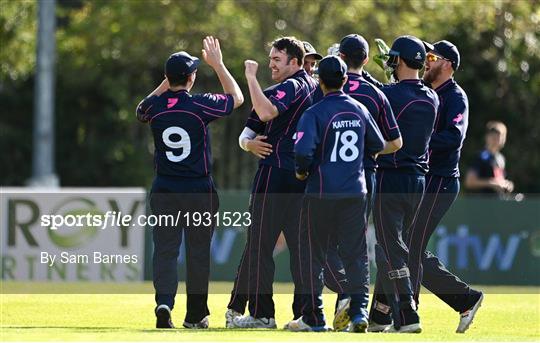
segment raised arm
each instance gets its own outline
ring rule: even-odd
[[[258,62],[250,60],[245,60],[245,74],[247,81],[251,99],[254,109],[262,122],[267,122],[277,117],[279,113],[278,109],[264,94],[257,79],[256,75],[258,67]]]
[[[234,108],[238,108],[244,102],[244,98],[240,88],[236,81],[232,76],[224,64],[222,58],[222,53],[220,47],[219,40],[211,36],[207,36],[203,41],[203,45],[202,56],[206,63],[214,69],[223,88],[224,93],[229,94],[233,97],[234,103]]]

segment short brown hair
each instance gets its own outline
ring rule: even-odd
[[[284,51],[288,56],[287,63],[289,63],[293,58],[297,58],[297,64],[302,67],[305,54],[305,50],[303,44],[303,42],[292,36],[290,37],[281,37],[273,41],[270,45],[274,48],[280,51]]]

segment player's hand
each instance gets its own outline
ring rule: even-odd
[[[508,180],[504,179],[506,180],[501,181],[500,185],[503,191],[507,193],[511,193],[514,189],[514,185],[512,181]]]
[[[296,176],[297,179],[301,181],[303,181],[308,178],[309,173],[306,172],[305,174],[300,174],[297,172],[295,172]]]
[[[207,36],[203,41],[203,45],[204,49],[202,50],[202,54],[204,61],[214,69],[218,67],[219,65],[223,64],[222,57],[222,53],[220,48],[220,44],[218,39],[211,36]]]
[[[246,78],[255,77],[256,77],[256,75],[258,67],[258,63],[255,61],[251,60],[247,60],[244,62],[245,66],[245,74]]]
[[[259,135],[254,138],[255,139],[250,140],[246,143],[246,147],[251,153],[260,158],[263,159],[272,153],[272,145],[266,142],[263,141],[267,139],[267,136],[263,136]]]

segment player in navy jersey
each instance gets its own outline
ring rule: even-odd
[[[182,51],[171,55],[165,65],[165,80],[147,97],[138,106],[136,112],[139,120],[150,125],[154,139],[154,155],[156,176],[153,183],[150,198],[150,206],[153,214],[164,218],[169,215],[177,219],[179,214],[197,212],[214,214],[218,207],[218,199],[211,176],[211,160],[210,137],[207,125],[212,121],[226,116],[243,103],[243,96],[238,85],[223,63],[219,41],[210,36],[203,40],[203,59],[216,72],[225,94],[189,94],[194,83],[200,60]],[[182,220],[174,222],[162,222],[153,228],[153,278],[155,290],[157,328],[174,328],[171,317],[178,285],[177,262],[183,233],[185,240],[187,272],[186,279],[187,301],[187,311],[183,326],[187,328],[207,328],[209,311],[207,306],[211,239],[213,232],[213,225],[206,225],[195,226]]]
[[[471,288],[446,269],[436,256],[426,250],[427,244],[432,234],[456,198],[459,192],[459,160],[468,125],[469,109],[467,95],[452,77],[459,66],[460,57],[457,47],[448,41],[441,41],[434,44],[434,49],[428,52],[423,80],[437,92],[441,105],[429,146],[429,171],[426,176],[426,190],[415,221],[410,230],[407,244],[409,248],[409,267],[415,300],[418,304],[421,283],[460,314],[460,321],[456,332],[466,332],[483,299],[482,293]]]
[[[248,60],[245,63],[247,79],[254,111],[246,124],[248,128],[260,136],[259,140],[240,137],[240,145],[245,151],[256,145],[261,149],[259,167],[254,179],[250,207],[252,215],[252,223],[249,229],[246,245],[240,264],[226,315],[226,326],[244,328],[275,328],[275,310],[272,298],[272,287],[275,267],[272,254],[280,232],[284,232],[291,255],[291,269],[295,286],[295,297],[298,299],[299,273],[298,252],[298,223],[300,206],[305,183],[296,179],[294,175],[294,135],[297,123],[302,114],[312,103],[312,96],[316,86],[316,82],[307,82],[309,77],[302,67],[305,53],[302,42],[292,37],[285,37],[273,41],[269,57],[272,79],[278,83],[263,92],[256,78],[257,62]],[[244,311],[246,294],[249,301],[249,315],[239,316]],[[301,309],[293,308],[293,313],[298,313]]]
[[[304,48],[305,52],[304,62],[303,67],[309,76],[313,76],[315,69],[317,61],[319,61],[324,57],[318,53],[311,43],[307,42],[308,41],[303,41]]]
[[[369,61],[369,46],[367,42],[361,35],[351,34],[342,38],[339,45],[339,56],[346,62],[348,70],[347,74],[348,79],[342,90],[361,103],[367,108],[377,124],[383,136],[388,143],[388,149],[380,154],[392,153],[401,148],[402,140],[390,103],[384,94],[361,76],[364,65]],[[364,161],[365,176],[368,195],[368,200],[366,208],[366,219],[368,220],[373,205],[375,180],[376,163],[374,155],[364,154]],[[334,320],[334,329],[339,331],[345,328],[350,320],[347,314],[350,299],[343,293],[339,293]],[[342,268],[335,244],[330,244],[328,251],[325,279],[332,275],[338,275]]]
[[[288,329],[292,331],[326,331],[326,325],[322,309],[322,283],[321,274],[326,261],[326,254],[329,240],[335,236],[348,280],[346,292],[351,296],[349,315],[352,319],[350,332],[365,332],[368,325],[368,315],[367,311],[369,284],[369,268],[367,255],[365,206],[367,192],[364,175],[363,160],[364,154],[375,154],[385,149],[385,142],[367,108],[344,93],[342,88],[347,79],[345,63],[338,56],[328,56],[319,63],[319,75],[324,98],[305,112],[298,125],[295,149],[297,178],[308,180],[302,210],[302,226],[306,231],[306,240],[301,244],[303,292],[306,296],[302,313],[302,317],[289,323]]]
[[[434,126],[439,104],[438,96],[433,90],[425,86],[419,78],[418,72],[423,67],[426,55],[425,43],[412,36],[401,36],[395,40],[390,51],[388,64],[393,70],[394,78],[400,82],[381,88],[391,105],[401,132],[403,143],[402,148],[395,153],[381,156],[377,159],[378,165],[376,180],[376,195],[373,215],[376,230],[377,244],[375,248],[378,271],[376,285],[370,315],[370,331],[421,332],[420,320],[416,310],[408,265],[409,252],[405,240],[408,230],[412,224],[425,189],[425,175],[428,169],[428,146]],[[392,312],[393,326],[388,316]]]

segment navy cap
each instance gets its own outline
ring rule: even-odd
[[[450,61],[454,70],[458,69],[460,62],[460,55],[458,50],[456,46],[452,43],[446,40],[442,40],[433,44],[433,49],[430,49],[433,53],[442,57]]]
[[[181,51],[173,54],[169,57],[165,64],[165,75],[187,75],[193,73],[198,67],[200,63],[199,58],[189,55],[186,51]]]
[[[315,56],[313,57],[317,60],[320,60],[324,57],[318,53],[317,52],[313,46],[308,42],[307,41],[303,41],[303,44],[305,52],[305,56]]]
[[[331,55],[323,58],[319,63],[318,71],[319,77],[323,82],[326,80],[342,80],[345,78],[347,71],[347,67],[344,61],[340,57]]]
[[[419,39],[413,36],[408,35],[399,37],[393,42],[390,52],[389,50],[389,55],[394,56],[398,56],[411,62],[412,62],[417,69],[421,69],[424,64],[426,56],[426,44]]]
[[[342,38],[339,48],[339,52],[345,55],[350,57],[357,56],[362,52],[366,58],[369,54],[369,46],[367,41],[361,35],[355,34],[350,34]]]

